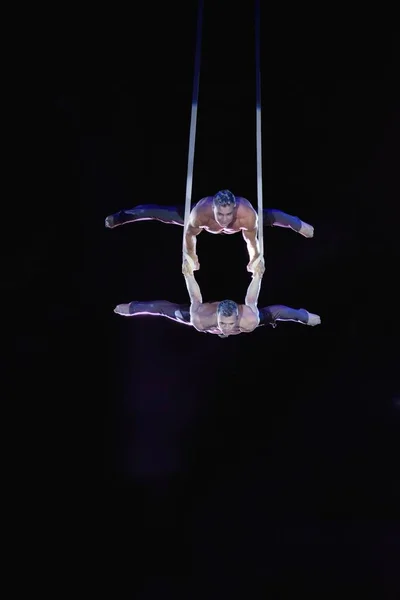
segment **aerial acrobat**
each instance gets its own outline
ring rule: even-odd
[[[183,273],[190,300],[190,305],[182,305],[163,300],[145,302],[135,301],[115,306],[114,313],[127,317],[148,315],[166,317],[176,322],[192,326],[200,332],[216,334],[223,338],[242,333],[250,333],[258,327],[266,325],[276,326],[276,321],[292,321],[312,326],[320,324],[321,320],[319,316],[304,309],[296,309],[281,305],[273,305],[258,309],[258,300],[264,268],[261,262],[258,263],[247,291],[244,304],[239,304],[231,300],[203,303],[201,291],[189,262],[184,261]]]
[[[218,191],[215,195],[204,197],[192,207],[188,223],[184,231],[184,250],[193,261],[195,271],[200,267],[196,251],[196,238],[203,230],[215,234],[233,234],[241,231],[247,246],[249,256],[248,271],[252,273],[254,264],[260,256],[259,244],[257,239],[258,221],[257,213],[250,202],[244,197],[236,196],[228,189]],[[107,217],[105,221],[106,227],[112,229],[123,224],[147,220],[156,220],[168,224],[184,226],[184,213],[185,207],[167,206],[150,204],[136,206],[130,209],[123,209]],[[314,227],[296,217],[277,209],[263,209],[263,225],[290,228],[307,238],[314,237]]]
[[[198,331],[215,334],[224,337],[252,332],[260,326],[269,325],[276,326],[277,321],[293,321],[313,326],[321,324],[320,316],[303,309],[295,309],[280,304],[258,309],[258,301],[262,278],[265,270],[263,240],[264,220],[266,225],[290,228],[308,238],[314,237],[314,228],[297,217],[272,209],[263,209],[262,195],[261,154],[261,94],[259,56],[260,43],[259,24],[259,0],[256,0],[256,81],[257,87],[256,106],[257,181],[258,213],[248,200],[227,190],[221,190],[214,195],[203,198],[192,207],[191,199],[198,93],[202,8],[203,1],[199,0],[199,7],[191,122],[190,129],[186,200],[184,208],[156,205],[139,205],[131,209],[122,210],[106,217],[106,228],[113,228],[126,223],[145,220],[157,220],[165,223],[183,226],[182,269],[191,304],[180,305],[164,300],[145,302],[137,301],[116,305],[114,313],[128,317],[145,315],[162,316],[193,327]],[[196,251],[196,238],[202,232],[233,234],[241,231],[247,246],[249,258],[247,270],[252,273],[252,279],[248,287],[244,304],[239,304],[231,300],[204,303],[194,273],[200,266]]]

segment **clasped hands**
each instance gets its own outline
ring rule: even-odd
[[[193,274],[195,270],[199,270],[200,266],[197,255],[184,252],[183,254],[182,271],[183,275],[188,276],[193,276]]]

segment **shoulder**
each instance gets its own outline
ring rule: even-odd
[[[190,218],[191,225],[195,226],[204,224],[208,219],[212,211],[210,197],[203,198],[192,208]]]
[[[253,229],[257,227],[258,218],[257,213],[251,203],[246,199],[242,197],[237,197],[238,205],[238,210],[237,215],[241,222],[241,226],[246,229]]]
[[[241,314],[239,322],[239,328],[247,332],[250,332],[257,328],[259,324],[259,318],[258,309],[256,312],[248,306],[242,304],[241,310]]]
[[[204,303],[196,306],[192,305],[190,313],[191,315],[191,322],[194,327],[199,331],[206,331],[215,324],[216,310],[216,303]]]
[[[199,331],[203,331],[204,329],[204,324],[203,320],[200,315],[199,306],[193,306],[192,304],[190,311],[190,317],[191,323],[195,329]]]

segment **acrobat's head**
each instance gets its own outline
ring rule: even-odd
[[[239,317],[239,311],[237,303],[231,300],[225,300],[220,302],[217,307],[217,319],[218,327],[222,333],[221,337],[225,337],[229,335],[237,328]]]
[[[228,190],[221,190],[214,195],[213,200],[213,209],[214,217],[217,223],[222,227],[226,227],[233,221],[234,217],[235,210],[237,205],[236,199],[233,193]]]

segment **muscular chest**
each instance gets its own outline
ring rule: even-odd
[[[223,228],[216,223],[212,223],[202,228],[203,229],[208,232],[214,234],[224,234],[229,235],[234,234],[240,231],[241,229],[239,221],[228,228]]]

